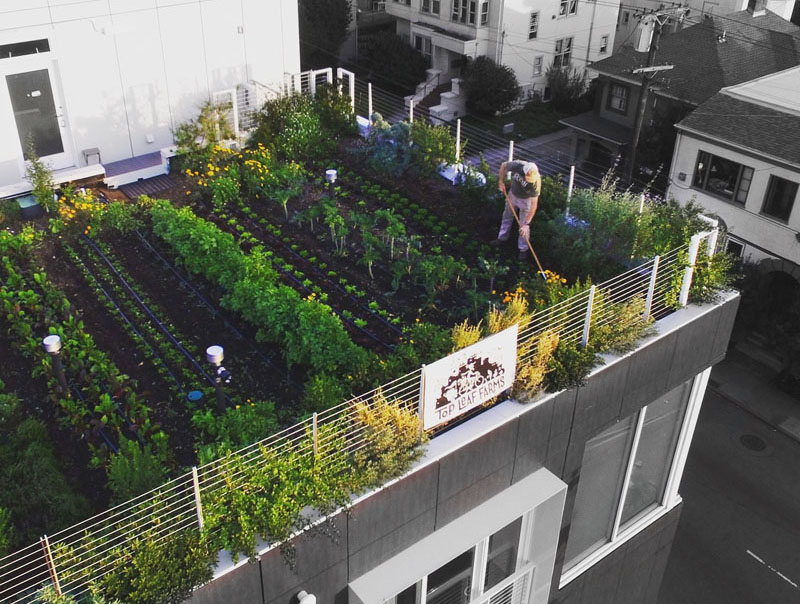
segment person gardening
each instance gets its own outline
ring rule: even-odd
[[[538,207],[538,200],[541,189],[541,177],[537,166],[534,162],[512,161],[501,163],[499,174],[499,189],[507,198],[497,239],[493,241],[492,245],[499,245],[509,239],[514,216],[511,205],[515,207],[519,220],[518,248],[520,261],[526,259],[529,247],[528,242],[530,235],[530,223],[534,216]],[[510,188],[506,183],[506,178],[510,176]]]

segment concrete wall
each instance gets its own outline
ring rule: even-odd
[[[299,50],[296,0],[243,0],[237,3],[224,0],[27,0],[23,3],[6,0],[0,1],[0,44],[48,37],[52,51],[41,55],[0,60],[0,75],[34,68],[50,70],[63,105],[62,113],[67,136],[67,165],[85,165],[81,150],[97,146],[105,163],[151,152],[172,144],[172,128],[197,114],[198,108],[213,93],[253,79],[266,84],[282,82],[284,72],[299,72]],[[22,153],[4,81],[0,76],[0,186],[19,181],[24,171]]]
[[[558,586],[585,442],[620,418],[624,418],[723,358],[738,305],[738,296],[709,307],[692,320],[680,319],[692,310],[681,311],[669,318],[675,327],[648,340],[640,349],[596,371],[585,386],[567,391],[528,406],[487,433],[359,502],[349,515],[342,513],[335,520],[339,533],[337,542],[318,534],[297,539],[297,571],[290,571],[276,550],[268,551],[257,564],[245,564],[195,593],[191,604],[296,604],[295,594],[302,589],[315,594],[319,602],[347,603],[347,584],[456,518],[544,466],[569,485],[551,593],[551,602],[597,604],[654,604],[679,512],[677,507],[558,592]],[[479,422],[489,413],[500,413],[518,403],[507,402],[468,422]]]
[[[724,220],[730,232],[734,237],[756,245],[796,264],[800,264],[800,248],[795,237],[800,229],[800,191],[797,195],[788,224],[761,213],[771,174],[800,184],[800,171],[772,163],[762,158],[683,132],[678,131],[668,193],[683,204],[693,199],[709,213],[716,214]],[[754,168],[754,173],[750,188],[744,205],[717,197],[692,186],[698,155],[700,150]],[[745,259],[756,263],[769,255],[750,246],[745,252]],[[681,174],[685,175],[684,180],[679,179]]]

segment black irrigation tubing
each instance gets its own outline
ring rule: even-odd
[[[115,307],[118,314],[127,324],[133,332],[150,351],[161,363],[163,367],[170,376],[175,382],[181,393],[186,394],[181,382],[169,368],[165,361],[156,351],[128,317],[120,306],[111,295],[101,284],[99,279],[79,257],[75,256],[75,258],[81,265],[88,275],[94,280],[96,285],[111,304]]]
[[[101,384],[101,387],[104,391],[114,403],[118,413],[125,420],[127,424],[128,429],[131,433],[135,435],[137,441],[144,447],[145,443],[138,431],[134,430],[134,426],[133,422],[129,419],[122,409],[116,397],[108,390],[104,384]]]
[[[243,217],[249,222],[250,226],[258,229],[265,234],[270,237],[287,252],[296,258],[300,259],[308,264],[317,277],[323,279],[327,282],[342,295],[358,306],[364,311],[371,314],[376,319],[390,329],[400,335],[403,335],[403,331],[380,315],[365,305],[356,297],[345,290],[342,286],[331,279],[318,267],[309,262],[298,253],[278,238],[270,233],[255,221],[247,215]]]
[[[239,340],[250,343],[254,351],[264,363],[270,367],[277,373],[282,374],[285,381],[296,393],[301,390],[291,377],[289,373],[277,365],[274,360],[270,358],[236,327],[231,322],[226,319],[222,313],[189,282],[176,267],[159,252],[137,228],[135,232],[141,241],[147,248],[174,276],[178,278],[181,282],[191,293],[196,298],[211,312],[213,316],[220,319],[228,330],[236,336]]]
[[[112,450],[116,454],[118,454],[119,450],[117,446],[114,445],[110,438],[106,433],[102,426],[98,426],[97,431],[106,443]],[[73,385],[72,390],[79,399],[86,405],[86,399],[82,394],[77,386]]]
[[[333,312],[344,322],[363,333],[378,344],[383,346],[391,351],[394,350],[394,346],[382,340],[370,331],[357,325],[354,321],[345,316],[337,309],[330,307]],[[284,269],[284,268],[273,262],[272,264],[276,270],[285,276],[299,288],[308,293],[313,293],[312,289],[304,285],[301,280],[294,276],[291,272]]]
[[[215,379],[207,373],[200,363],[193,356],[172,334],[163,324],[151,309],[139,296],[124,277],[119,272],[110,260],[96,245],[88,236],[82,235],[83,239],[87,242],[92,249],[107,265],[131,295],[158,327],[173,344],[195,368],[211,385],[215,385]],[[231,400],[226,393],[225,397],[229,404],[233,404]]]

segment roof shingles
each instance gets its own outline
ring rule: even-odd
[[[712,136],[734,145],[768,155],[800,166],[800,115],[785,112],[735,98],[725,93],[719,93],[697,108],[675,127],[682,129],[687,129]]]
[[[672,64],[673,69],[659,73],[652,82],[652,89],[693,104],[699,105],[723,88],[771,74],[800,64],[800,28],[769,11],[758,17],[753,17],[747,10],[721,17],[710,15],[698,24],[661,37],[654,64]],[[601,74],[631,78],[631,70],[644,65],[648,55],[623,45],[613,56],[593,64],[591,68]],[[717,41],[724,34],[724,42]]]

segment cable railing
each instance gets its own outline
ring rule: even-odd
[[[35,601],[37,590],[49,582],[61,593],[84,594],[91,584],[114,571],[118,553],[134,551],[137,536],[147,530],[154,540],[166,540],[184,532],[203,528],[203,503],[214,500],[214,495],[234,482],[243,480],[246,468],[258,467],[269,462],[266,450],[272,457],[290,453],[305,459],[313,456],[315,463],[335,465],[348,472],[346,462],[370,443],[366,426],[358,420],[359,408],[373,409],[380,400],[399,401],[408,409],[422,416],[420,385],[422,370],[417,369],[368,392],[352,398],[227,456],[193,469],[159,487],[56,533],[0,559],[0,602],[7,604],[27,604]],[[688,289],[702,239],[709,239],[708,249],[713,253],[716,230],[694,235],[690,243],[634,267],[619,275],[531,315],[529,323],[518,333],[517,350],[525,347],[524,363],[536,354],[536,340],[547,334],[557,334],[560,341],[587,345],[591,340],[591,330],[613,322],[620,328],[618,306],[637,301],[641,309],[641,317],[627,318],[632,321],[662,317],[688,302]]]

